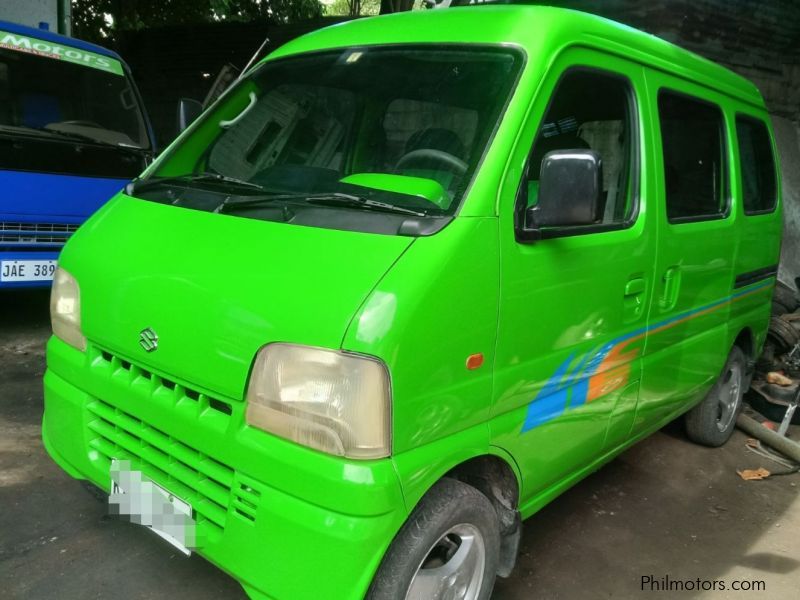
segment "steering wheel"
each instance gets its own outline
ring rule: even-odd
[[[456,172],[459,175],[463,175],[468,169],[468,164],[452,154],[436,149],[426,148],[422,148],[408,152],[399,158],[395,166],[398,170],[404,165],[411,162],[425,160],[433,160],[445,165],[448,170]]]

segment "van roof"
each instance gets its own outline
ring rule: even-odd
[[[0,20],[0,30],[18,35],[22,35],[37,38],[42,40],[93,52],[113,58],[122,62],[121,57],[116,53],[104,47],[78,39],[58,34],[47,30],[35,28],[7,21]]]
[[[319,30],[298,38],[275,51],[270,58],[292,54],[341,47],[382,44],[419,43],[498,43],[519,45],[532,55],[550,55],[567,46],[576,44],[597,48],[692,81],[761,108],[765,105],[756,86],[745,78],[717,64],[655,36],[605,18],[574,10],[544,6],[487,4],[444,9],[407,12],[349,21]]]

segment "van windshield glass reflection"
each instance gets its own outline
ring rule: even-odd
[[[338,208],[379,209],[375,201],[423,214],[453,214],[469,184],[511,92],[521,60],[518,54],[509,50],[483,47],[406,46],[402,47],[352,49],[286,58],[264,64],[227,94],[221,105],[202,118],[190,137],[166,159],[150,179],[173,183],[179,178],[190,188],[251,196],[255,193],[242,184],[255,184],[271,203],[294,202],[321,194],[325,197],[317,204],[335,204]],[[219,203],[207,202],[208,210],[219,209]]]

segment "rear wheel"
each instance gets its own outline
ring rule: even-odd
[[[687,435],[693,441],[700,444],[713,447],[721,446],[730,438],[735,427],[736,418],[741,410],[744,391],[746,362],[745,355],[739,347],[734,346],[717,381],[703,401],[686,414],[685,420]]]
[[[490,501],[475,488],[454,479],[444,478],[429,491],[409,517],[392,543],[384,558],[367,595],[367,600],[486,600],[490,597],[498,567],[500,539],[497,515]]]

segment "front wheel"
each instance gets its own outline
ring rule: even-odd
[[[497,515],[491,503],[481,492],[463,482],[443,477],[421,500],[399,532],[386,553],[367,595],[367,600],[487,600],[491,595],[498,567],[500,538]]]
[[[706,446],[717,447],[723,445],[731,436],[735,427],[736,418],[741,410],[744,392],[746,360],[741,348],[734,346],[718,379],[703,401],[686,414],[685,420],[687,435],[692,441]]]

